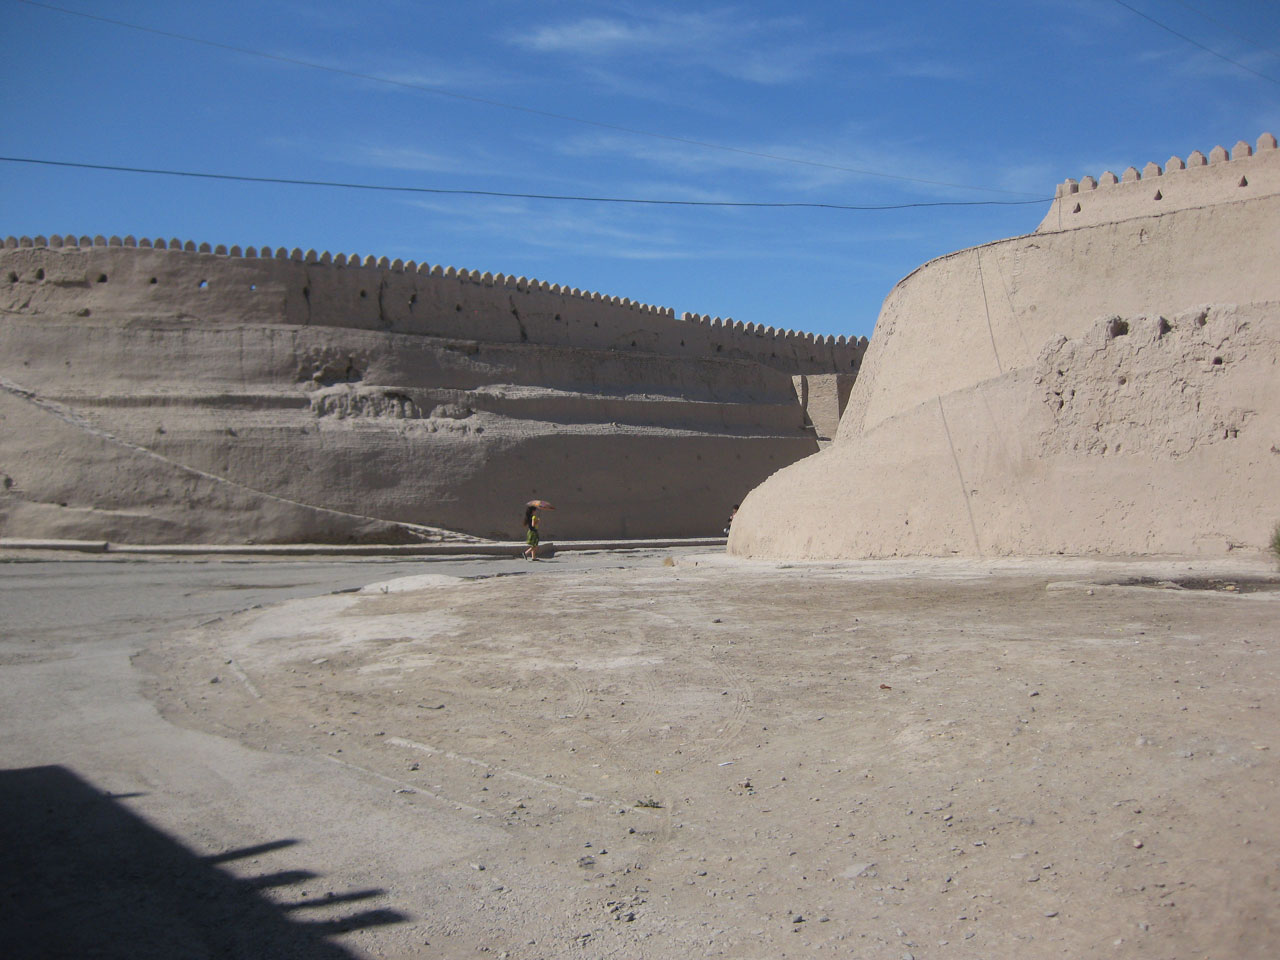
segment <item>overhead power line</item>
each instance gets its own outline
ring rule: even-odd
[[[1251,68],[1203,44],[1157,20],[1127,3],[1122,0],[1112,0],[1117,4],[1158,27],[1186,42],[1220,59],[1264,80],[1280,85],[1280,79],[1265,74]]]
[[[1176,0],[1180,5],[1221,28],[1239,39],[1272,57],[1280,59],[1280,54],[1274,50],[1259,44],[1253,39],[1234,29],[1228,24],[1214,17],[1184,0]]]
[[[149,27],[130,22],[74,10],[32,0],[16,0],[27,5],[140,32],[210,47],[277,62],[326,72],[359,80],[429,93],[458,100],[486,105],[552,119],[666,141],[775,161],[911,183],[1017,196],[1031,196],[1028,192],[934,180],[769,153],[583,118],[453,91],[444,88],[349,70],[315,62]]]
[[[873,205],[854,205],[812,202],[708,201],[542,194],[466,189],[453,189],[413,186],[358,183],[147,168],[20,157],[0,156],[0,161],[57,167],[238,182],[389,192],[602,203],[702,207],[775,208],[807,208],[858,211],[892,210],[913,208],[1006,205],[1021,205],[1050,202],[1052,198],[1012,201],[985,200],[981,201],[939,201]]]

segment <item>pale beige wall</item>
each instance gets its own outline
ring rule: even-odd
[[[858,431],[927,399],[1030,364],[1049,336],[1078,334],[1103,313],[1176,312],[1197,303],[1259,301],[1280,298],[1280,184],[1272,195],[1070,230],[1019,237],[958,252],[926,264],[898,284],[886,298],[849,404],[855,414],[842,422],[841,433]],[[1280,167],[1280,151],[1272,151],[1273,163]]]
[[[820,442],[832,441],[838,432],[840,422],[857,374],[797,374],[792,378],[799,401]]]
[[[753,555],[844,557],[914,554],[1113,553],[1222,553],[1232,549],[1261,550],[1280,514],[1279,396],[1280,186],[1275,177],[1280,153],[1273,149],[1219,166],[1250,163],[1249,187],[1233,187],[1225,201],[1175,205],[1162,212],[1020,237],[962,251],[930,262],[899,283],[887,297],[834,446],[778,473],[745,499],[730,538],[731,552]],[[1206,303],[1213,323],[1169,337],[1108,337],[1105,316],[1117,314],[1144,331]],[[1044,385],[1061,375],[1095,398],[1087,413],[1068,423],[1055,415]],[[1174,457],[1139,440],[1145,435],[1187,450]],[[1112,368],[1090,366],[1098,358],[1117,360]],[[1118,409],[1126,412],[1119,425],[1109,418]],[[1181,358],[1161,367],[1165,353]]]
[[[9,409],[0,438],[0,535],[206,541],[392,540],[415,536],[404,524],[507,539],[520,536],[520,506],[535,495],[557,503],[547,532],[561,538],[718,535],[730,507],[771,472],[818,449],[791,381],[798,371],[855,370],[866,344],[675,318],[664,311],[532,283],[395,264],[349,265],[296,258],[118,244],[56,245],[37,237],[0,248],[0,393]]]
[[[54,237],[8,238],[0,252],[0,311],[55,315],[74,313],[106,319],[179,319],[204,322],[264,322],[363,329],[498,342],[530,342],[590,349],[647,352],[679,357],[717,356],[728,359],[748,359],[790,372],[854,372],[868,343],[865,338],[826,337],[685,313],[678,319],[674,310],[533,280],[429,265],[324,254],[234,248],[203,252],[193,244],[125,238]]]
[[[1038,228],[1037,233],[1057,231],[1262,196],[1280,191],[1280,163],[1276,162],[1277,141],[1272,134],[1262,134],[1255,147],[1241,140],[1230,151],[1219,145],[1207,155],[1196,149],[1185,158],[1171,156],[1163,165],[1152,161],[1141,167],[1131,166],[1117,174],[1111,171],[1066,181],[1057,187],[1053,204]]]
[[[861,435],[782,470],[748,495],[733,525],[729,550],[740,555],[797,558],[1044,555],[1062,554],[1220,556],[1233,551],[1263,553],[1280,511],[1280,302],[1188,312],[1171,318],[1128,318],[1129,331],[1116,337],[1114,321],[1101,320],[1078,338],[1052,340],[1035,364],[923,402],[891,417]]]

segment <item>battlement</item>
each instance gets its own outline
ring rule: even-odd
[[[679,356],[707,355],[758,362],[793,373],[855,373],[867,348],[867,339],[825,336],[684,312],[678,320],[674,309],[534,279],[382,257],[283,248],[214,245],[178,239],[55,235],[6,238],[0,251],[0,310],[24,313],[62,313],[110,319],[167,319],[319,325],[494,342],[526,342],[591,349],[632,350]]]
[[[1140,170],[1131,165],[1119,176],[1108,170],[1096,178],[1068,179],[1057,186],[1053,203],[1036,232],[1044,233],[1162,214],[1173,211],[1249,199],[1280,193],[1280,152],[1274,135],[1265,132],[1257,139],[1256,148],[1241,140],[1229,152],[1219,144],[1207,155],[1194,149],[1185,160],[1173,155],[1163,166],[1151,161]]]

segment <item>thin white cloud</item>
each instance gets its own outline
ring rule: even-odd
[[[515,46],[545,54],[567,54],[586,62],[606,62],[641,56],[650,64],[656,61],[693,66],[723,76],[767,86],[791,83],[814,75],[823,62],[836,58],[866,57],[903,44],[902,39],[872,32],[836,36],[815,31],[802,18],[794,16],[765,18],[751,17],[732,7],[694,12],[651,10],[625,19],[592,17],[509,32],[506,41]]]
[[[657,46],[667,48],[679,43],[678,35],[650,27],[599,18],[588,18],[579,21],[553,26],[544,26],[512,40],[540,52],[557,53],[569,52],[593,56],[608,56],[620,49],[632,49]]]

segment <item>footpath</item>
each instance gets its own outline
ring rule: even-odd
[[[337,556],[505,556],[520,553],[525,547],[524,541],[474,541],[410,544],[127,544],[108,541],[4,538],[0,536],[0,553],[28,551],[37,552],[56,551],[97,554],[142,555]],[[686,547],[723,547],[727,542],[725,537],[697,538],[545,541],[538,547],[542,555],[551,556],[558,552],[640,550]]]

